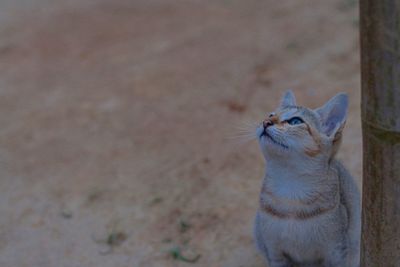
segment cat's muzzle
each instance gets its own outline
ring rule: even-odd
[[[273,125],[273,122],[269,120],[264,120],[262,124],[263,130],[260,135],[260,139],[262,136],[266,136],[268,135],[266,129],[267,131],[267,128]]]

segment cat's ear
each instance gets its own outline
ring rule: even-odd
[[[294,95],[292,91],[291,90],[287,90],[284,95],[282,99],[280,104],[280,108],[282,109],[289,106],[296,106],[296,100]]]
[[[343,128],[346,121],[348,105],[348,98],[347,94],[343,93],[339,93],[331,99],[321,107],[314,111],[319,115],[321,122],[322,128],[322,132],[330,137],[338,138],[335,136],[340,136]]]

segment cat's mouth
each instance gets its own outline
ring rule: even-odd
[[[261,140],[263,137],[268,139],[273,143],[282,147],[286,149],[288,149],[288,146],[284,144],[281,142],[280,142],[274,138],[267,132],[266,128],[264,128],[259,137]]]

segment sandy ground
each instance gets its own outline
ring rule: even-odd
[[[261,267],[265,265],[253,246],[251,231],[264,165],[256,141],[244,143],[232,137],[239,133],[237,127],[260,121],[267,113],[275,108],[283,91],[292,87],[301,105],[316,107],[341,90],[350,95],[351,107],[340,156],[358,180],[361,175],[361,141],[359,101],[358,17],[355,2],[350,0],[299,0],[295,1],[253,0],[182,0],[170,1],[158,0],[14,1],[0,1],[0,241],[0,266],[9,267],[109,267],[176,267],[187,266],[228,267]],[[180,255],[197,262],[184,262]]]

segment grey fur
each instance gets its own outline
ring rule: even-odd
[[[344,126],[347,106],[347,97],[343,94],[338,95],[321,108],[314,111],[309,109],[296,107],[291,109],[289,105],[295,105],[293,93],[288,92],[281,103],[280,112],[282,117],[291,115],[300,116],[315,129],[320,129],[320,150],[318,155],[308,156],[302,153],[304,147],[309,146],[311,138],[306,139],[296,147],[297,142],[282,129],[289,128],[293,131],[297,129],[293,126],[285,125],[272,129],[268,133],[287,145],[289,149],[283,149],[263,139],[261,132],[266,129],[258,129],[257,134],[260,140],[260,145],[266,160],[267,167],[260,196],[260,206],[257,212],[254,224],[254,237],[258,248],[265,257],[270,267],[359,267],[359,254],[361,223],[361,207],[359,190],[353,178],[345,168],[334,156],[340,142],[341,132]],[[329,134],[324,134],[324,124],[327,120],[335,126],[329,128]],[[304,131],[305,126],[300,126],[297,135],[292,135],[298,139]],[[328,109],[333,106],[346,109],[342,112]],[[319,121],[316,125],[316,117]]]

